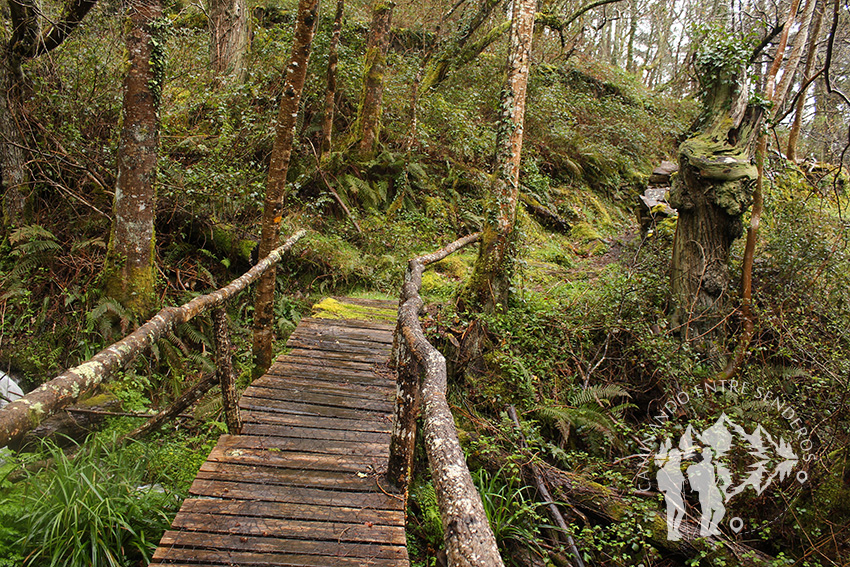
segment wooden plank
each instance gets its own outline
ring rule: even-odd
[[[386,417],[372,420],[348,420],[329,418],[318,416],[308,416],[296,414],[290,414],[275,412],[267,412],[260,410],[251,410],[243,413],[243,422],[248,423],[255,423],[284,426],[314,427],[324,429],[335,429],[357,431],[364,431],[380,433],[392,431],[392,424],[391,419]]]
[[[326,372],[330,370],[341,373],[343,372],[348,373],[359,379],[368,379],[378,384],[383,378],[374,375],[376,368],[376,364],[372,362],[363,362],[323,359],[321,356],[321,350],[309,356],[305,355],[298,358],[281,358],[280,363],[288,369],[295,369],[304,372]],[[277,374],[276,364],[269,369],[268,374]]]
[[[327,376],[328,373],[348,375],[354,378],[361,378],[379,382],[392,374],[392,370],[388,368],[386,361],[380,362],[364,362],[355,358],[331,358],[323,356],[324,352],[311,349],[299,353],[298,358],[285,355],[279,358],[266,373],[272,375],[284,374],[288,372],[295,372],[300,376],[310,377],[314,374]]]
[[[188,513],[207,514],[225,514],[234,516],[270,518],[349,523],[371,523],[390,526],[404,526],[404,514],[398,511],[377,509],[368,507],[323,506],[314,504],[269,502],[261,501],[194,499],[187,499],[181,510]]]
[[[314,555],[304,555],[284,553],[259,553],[244,551],[170,548],[155,559],[165,565],[191,565],[197,567],[197,561],[201,561],[208,565],[267,567],[326,567],[331,564],[343,567],[350,566],[397,567],[408,564],[403,560],[359,557],[344,557],[328,555],[332,560]],[[325,546],[329,553],[333,553],[333,546]]]
[[[242,395],[250,398],[265,399],[281,402],[292,402],[296,405],[304,404],[319,405],[332,407],[374,411],[386,413],[391,413],[395,399],[394,394],[386,395],[373,394],[371,397],[353,396],[346,393],[342,394],[322,391],[317,389],[293,388],[280,387],[272,388],[257,386],[252,386]]]
[[[360,326],[355,326],[336,323],[342,320],[326,319],[318,319],[306,318],[299,322],[298,328],[308,332],[314,332],[322,335],[343,336],[354,338],[360,338],[372,341],[380,341],[392,345],[395,326],[387,326],[384,328],[364,328]]]
[[[342,341],[330,339],[319,339],[296,336],[290,336],[287,342],[287,346],[291,348],[301,348],[306,350],[310,350],[341,353],[348,353],[357,355],[359,359],[372,363],[384,362],[388,360],[390,352],[388,348],[383,346],[377,347],[373,347],[365,343]]]
[[[306,324],[327,324],[339,327],[346,327],[360,329],[372,329],[380,331],[388,331],[393,332],[396,327],[395,322],[372,321],[359,319],[347,319],[318,317],[306,317],[299,320],[300,325],[302,320]]]
[[[391,410],[382,411],[378,410],[335,407],[306,402],[302,403],[253,397],[246,391],[240,400],[240,407],[245,409],[294,414],[298,415],[331,417],[352,420],[378,420],[391,418]]]
[[[330,455],[358,455],[368,457],[381,457],[388,458],[388,446],[384,443],[370,443],[354,441],[320,440],[295,438],[289,437],[273,437],[246,435],[240,435],[220,440],[218,444],[223,450],[240,449],[265,450],[276,452],[293,452],[312,453]]]
[[[160,544],[164,547],[178,547],[202,549],[250,549],[255,552],[287,552],[295,554],[312,555],[316,553],[315,545],[308,541],[291,539],[287,540],[269,537],[243,536],[237,536],[221,534],[210,534],[195,532],[186,532],[166,531]],[[374,545],[337,542],[333,557],[350,557],[406,560],[408,556],[406,548],[402,546]]]
[[[405,544],[404,527],[386,526],[377,524],[311,521],[295,521],[286,519],[245,517],[220,514],[197,514],[180,511],[175,518],[171,527],[201,532],[268,536],[285,538],[306,539],[314,541],[338,541],[401,545]]]
[[[382,397],[393,399],[396,392],[395,382],[384,385],[365,385],[340,382],[335,378],[324,381],[318,381],[314,379],[307,379],[300,376],[275,376],[266,374],[252,383],[251,388],[257,387],[289,390],[314,391],[351,397],[359,397],[367,399],[374,399]]]
[[[322,504],[336,497],[335,502],[343,502],[328,490],[340,492],[376,492],[376,480],[374,475],[358,476],[356,472],[344,471],[308,471],[297,469],[288,469],[239,463],[207,461],[201,467],[191,488],[191,494],[218,498],[253,499],[281,502],[297,501],[295,495],[288,492],[291,488],[277,492],[267,487],[276,486],[310,488],[321,489],[317,494],[310,493],[303,496]],[[379,498],[365,500],[361,503],[355,499],[343,501],[348,505],[379,506],[376,502],[386,504],[386,497],[381,494]]]
[[[328,342],[333,344],[340,343],[354,344],[366,347],[390,351],[393,343],[392,333],[386,333],[376,334],[376,332],[371,330],[364,330],[360,332],[354,332],[350,329],[328,327],[310,326],[300,326],[291,333],[290,338],[294,337],[298,339]]]
[[[216,446],[209,455],[208,460],[212,461],[238,463],[294,469],[325,471],[338,471],[367,474],[382,470],[386,467],[386,458],[353,454],[349,455],[326,455],[314,453],[294,452],[273,452],[265,450],[234,448],[224,448]]]
[[[313,358],[319,358],[326,361],[339,361],[341,366],[348,362],[356,362],[372,364],[374,369],[387,364],[389,360],[389,352],[383,353],[378,355],[370,354],[365,355],[361,353],[351,352],[339,352],[328,346],[317,347],[313,345],[309,346],[296,346],[289,344],[290,349],[285,358],[281,359],[282,362],[291,361],[296,362],[300,357]]]
[[[375,490],[377,479],[373,477],[363,477],[349,476],[352,482],[363,481],[358,490],[345,490],[353,485],[341,485],[327,488],[317,486],[299,486],[297,481],[293,483],[275,484],[276,478],[271,482],[260,484],[244,481],[205,479],[198,476],[189,491],[193,496],[211,498],[245,500],[251,499],[272,502],[283,502],[350,507],[370,507],[384,509],[404,510],[400,496],[387,492],[386,494]]]
[[[328,366],[311,366],[303,364],[288,364],[276,367],[273,371],[269,371],[265,376],[272,380],[287,379],[293,377],[297,377],[313,381],[337,383],[341,386],[395,387],[395,380],[387,375],[379,375],[374,370],[366,371]]]
[[[281,425],[253,422],[246,422],[243,426],[242,435],[257,435],[271,437],[293,437],[304,439],[343,441],[351,441],[360,440],[367,443],[382,443],[388,446],[390,438],[390,431],[381,432],[361,431],[345,429],[325,429],[312,426]]]

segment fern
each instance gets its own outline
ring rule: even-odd
[[[626,403],[613,405],[613,401],[619,398],[630,398],[629,394],[620,386],[613,383],[603,385],[594,385],[584,389],[577,389],[568,396],[568,404],[558,404],[538,405],[534,410],[541,421],[551,424],[559,431],[564,445],[569,442],[574,431],[585,430],[599,434],[610,444],[617,446],[622,445],[618,435],[618,421],[625,410],[633,405]]]
[[[419,506],[422,526],[425,537],[430,543],[436,547],[440,546],[443,540],[443,527],[438,505],[436,493],[434,486],[429,482],[425,483],[416,483],[411,488],[410,495],[412,500]]]

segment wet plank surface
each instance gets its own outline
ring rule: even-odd
[[[409,565],[404,532],[405,513],[400,497],[387,489],[382,479],[388,457],[395,378],[386,365],[392,344],[393,321],[387,320],[385,314],[395,308],[396,302],[335,298],[336,302],[355,307],[343,319],[304,318],[288,340],[288,353],[280,357],[268,371],[243,393],[240,403],[244,425],[241,435],[223,435],[200,470],[182,507],[154,555],[151,565],[192,566],[359,566],[400,567]],[[373,309],[385,319],[370,320],[369,313]]]

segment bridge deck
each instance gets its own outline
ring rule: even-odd
[[[241,435],[223,435],[199,472],[170,530],[165,533],[150,565],[219,566],[295,566],[362,565],[394,567],[409,565],[405,539],[405,513],[400,497],[390,492],[379,477],[386,469],[396,380],[386,365],[392,344],[394,302],[346,299],[343,306],[360,319],[304,318],[288,340],[289,352],[279,358],[266,375],[255,381],[244,393],[240,401],[244,424]],[[383,320],[373,320],[377,313]]]

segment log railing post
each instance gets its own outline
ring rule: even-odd
[[[445,359],[426,339],[419,321],[419,314],[424,302],[419,295],[423,270],[427,265],[440,260],[457,250],[480,239],[479,232],[460,239],[436,252],[410,260],[404,279],[398,313],[398,323],[394,337],[393,358],[398,374],[398,384],[388,474],[389,479],[407,492],[412,466],[416,429],[416,418],[421,403],[425,451],[427,455],[445,534],[446,554],[449,567],[503,567],[497,544],[487,519],[483,504],[470,475],[458,437],[453,417],[445,396],[447,377]]]
[[[231,343],[226,311],[223,307],[217,307],[213,312],[216,353],[216,373],[220,383],[225,419],[228,431],[232,435],[240,434],[242,427],[242,421],[239,411],[237,394],[235,384],[235,377],[232,364]]]
[[[410,354],[403,339],[398,336],[401,331],[401,322],[397,328],[395,360],[397,375],[397,394],[394,408],[393,429],[390,445],[390,455],[387,472],[388,480],[403,492],[406,502],[412,471],[414,450],[416,437],[416,419],[419,413],[419,394],[421,370],[420,366]]]

